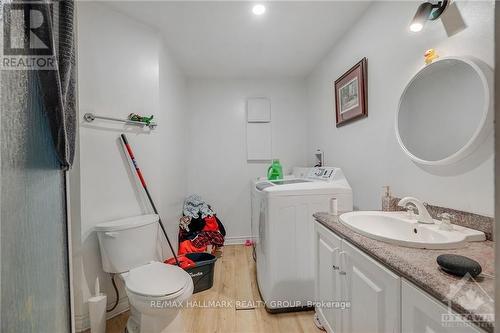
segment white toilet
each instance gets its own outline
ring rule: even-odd
[[[105,272],[116,273],[123,279],[131,308],[131,315],[127,323],[127,329],[129,333],[138,333],[183,332],[182,322],[180,314],[181,304],[192,296],[193,290],[193,284],[192,279],[188,273],[179,267],[165,264],[159,261],[159,244],[158,240],[159,232],[158,215],[153,214],[139,216],[102,223],[95,226],[100,245],[103,268]]]

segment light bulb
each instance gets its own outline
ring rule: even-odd
[[[257,16],[264,14],[266,12],[266,8],[265,6],[261,4],[257,4],[252,8],[252,12],[256,15],[259,15]]]
[[[424,2],[418,7],[414,17],[411,22],[409,29],[413,32],[420,32],[423,28],[423,27],[427,20],[428,20],[433,8],[432,4],[428,2]]]
[[[422,30],[423,28],[423,24],[419,23],[414,23],[412,24],[411,24],[409,28],[410,30],[410,31],[414,32],[418,32]]]

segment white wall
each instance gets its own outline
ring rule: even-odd
[[[227,230],[226,242],[235,242],[246,239],[251,235],[250,220],[250,184],[252,179],[266,175],[268,163],[246,162],[246,98],[251,97],[267,97],[271,100],[273,156],[280,159],[285,173],[290,172],[293,166],[303,166],[307,155],[306,142],[307,138],[306,131],[305,85],[303,80],[291,79],[263,80],[231,80],[189,79],[188,84],[189,118],[189,149],[186,155],[188,159],[188,193],[198,193],[213,205]]]
[[[95,277],[99,276],[111,303],[114,295],[107,275],[102,272],[97,240],[91,228],[98,222],[149,212],[147,203],[127,165],[118,140],[119,133],[126,131],[172,239],[176,241],[178,217],[186,194],[199,193],[215,207],[228,232],[228,241],[237,242],[250,237],[250,180],[265,174],[269,163],[250,163],[246,161],[246,97],[269,97],[272,105],[273,155],[281,160],[285,172],[290,172],[293,166],[312,164],[315,148],[324,149],[327,165],[342,167],[353,187],[356,207],[360,209],[380,209],[381,185],[392,185],[396,195],[413,195],[431,203],[493,216],[493,174],[492,145],[487,145],[489,153],[485,160],[464,171],[429,172],[414,164],[403,154],[396,141],[393,122],[399,97],[409,79],[423,64],[423,51],[433,46],[442,55],[474,55],[493,65],[493,2],[464,1],[457,3],[469,28],[448,39],[440,22],[430,22],[422,33],[411,35],[406,28],[420,2],[375,2],[306,79],[245,80],[229,79],[184,79],[155,31],[101,4],[78,2],[78,72],[80,116],[87,112],[123,117],[132,112],[154,114],[159,126],[153,133],[98,121],[92,124],[80,123],[79,148],[75,166],[71,173],[71,205],[75,307],[77,327],[83,328],[88,318],[86,300],[94,286]],[[335,129],[332,88],[333,81],[365,55],[368,59],[369,95],[369,118]],[[122,305],[126,306],[125,292],[121,289]]]
[[[79,154],[71,178],[72,211],[75,309],[77,328],[81,329],[87,326],[88,312],[86,301],[94,287],[94,281],[98,275],[108,297],[108,305],[115,301],[109,275],[102,272],[98,242],[92,227],[99,222],[152,212],[145,196],[129,166],[118,140],[120,133],[126,132],[154,199],[175,246],[177,242],[178,219],[180,215],[187,183],[183,177],[179,177],[185,170],[185,78],[177,68],[156,32],[102,4],[79,2],[77,7],[78,21],[78,74],[80,118],[79,139]],[[97,120],[90,124],[84,122],[81,118],[86,111],[125,119],[129,113],[153,114],[159,126],[152,132],[134,127]],[[123,310],[127,305],[125,291],[120,289],[122,300],[118,309]],[[170,252],[165,251],[164,256],[171,257]]]
[[[474,165],[460,170],[425,170],[410,161],[399,147],[394,132],[394,118],[400,96],[405,85],[423,64],[423,52],[429,48],[435,48],[441,56],[454,55],[473,55],[493,67],[493,1],[456,1],[468,28],[448,38],[440,21],[429,22],[421,33],[413,34],[408,31],[408,24],[420,2],[375,2],[344,37],[334,47],[329,55],[320,63],[307,80],[309,108],[309,150],[319,147],[325,150],[326,164],[342,167],[353,188],[355,207],[359,209],[380,209],[381,186],[390,184],[397,196],[413,195],[433,204],[493,216],[494,191],[493,186],[493,146],[490,140],[484,147],[487,152],[485,157]],[[363,57],[368,57],[368,117],[340,128],[335,127],[334,100],[332,87],[335,80]]]

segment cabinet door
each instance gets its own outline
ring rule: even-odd
[[[339,278],[339,260],[338,256],[341,245],[341,239],[316,222],[315,241],[316,269],[315,280],[315,292],[317,304],[316,311],[323,325],[328,332],[340,332],[340,322],[341,316],[339,310],[335,308],[333,302],[340,301],[340,292],[338,280]]]
[[[344,299],[350,302],[350,308],[342,312],[342,333],[393,333],[400,332],[400,278],[377,262],[344,240],[342,244],[342,251],[340,255],[342,273],[341,286]]]
[[[402,280],[402,333],[478,333],[483,332],[478,328],[468,324],[464,321],[459,320],[453,322],[453,325],[448,325],[443,320],[442,316],[450,313],[448,308],[406,280]]]

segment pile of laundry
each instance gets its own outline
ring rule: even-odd
[[[224,245],[224,238],[226,234],[225,228],[212,209],[199,195],[190,195],[185,201],[183,211],[183,215],[180,220],[179,229],[179,245],[178,254],[181,255],[188,253],[199,252],[206,252],[209,245],[212,246],[212,253]]]

